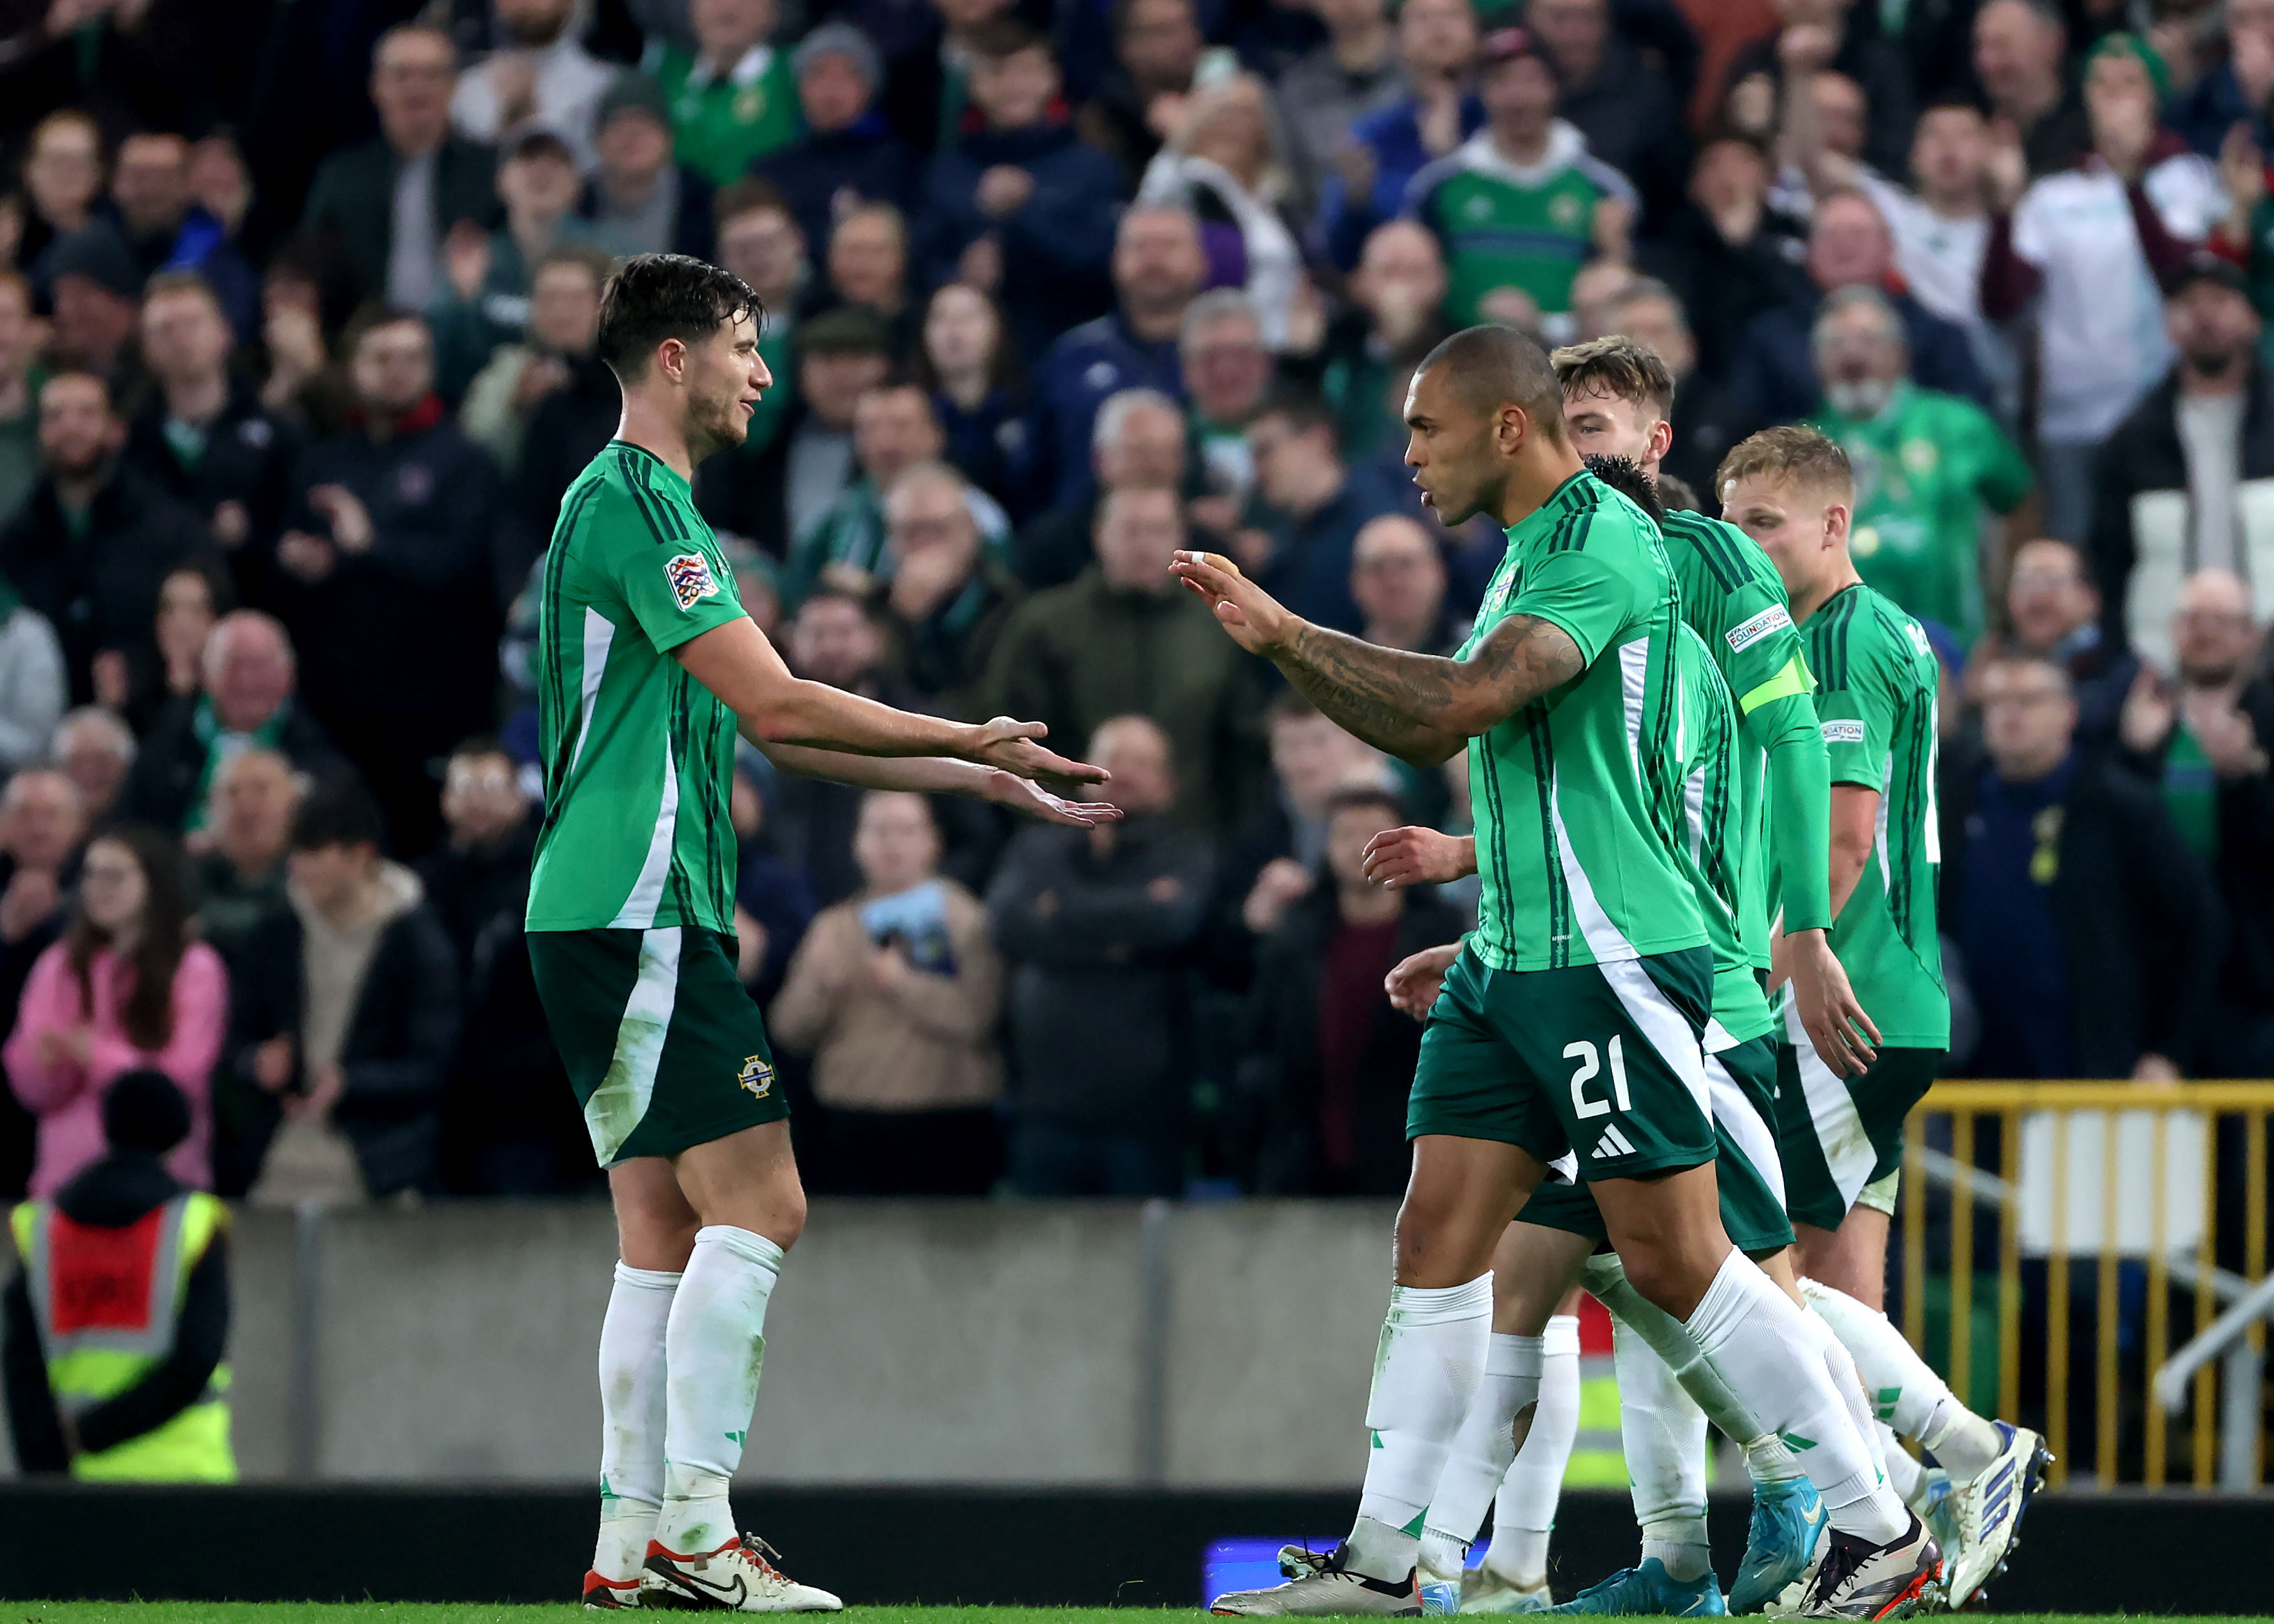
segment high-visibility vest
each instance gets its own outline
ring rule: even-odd
[[[210,1194],[194,1192],[177,1196],[123,1229],[78,1223],[44,1200],[21,1203],[11,1214],[11,1230],[25,1267],[50,1385],[59,1412],[75,1417],[132,1387],[171,1352],[190,1274],[228,1221],[227,1208]],[[232,1482],[237,1476],[225,1394],[230,1376],[224,1364],[200,1398],[157,1428],[99,1452],[79,1454],[72,1462],[72,1476],[91,1480]]]
[[[1563,1480],[1568,1487],[1625,1488],[1630,1483],[1623,1444],[1619,1391],[1614,1368],[1612,1325],[1608,1313],[1593,1296],[1582,1294],[1579,1318],[1579,1396],[1578,1429]]]

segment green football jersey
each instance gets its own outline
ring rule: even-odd
[[[1406,191],[1406,210],[1439,237],[1446,261],[1448,286],[1443,309],[1456,327],[1484,320],[1483,300],[1499,289],[1515,288],[1528,295],[1542,313],[1557,314],[1571,309],[1571,286],[1579,268],[1595,254],[1596,209],[1605,198],[1615,198],[1631,209],[1637,205],[1633,187],[1621,173],[1589,155],[1577,131],[1558,121],[1540,163],[1518,167],[1498,152],[1488,128],[1416,174]]]
[[[1734,525],[1686,510],[1668,512],[1661,531],[1680,591],[1682,618],[1705,643],[1741,717],[1736,743],[1738,807],[1746,883],[1740,896],[1740,929],[1752,965],[1770,967],[1771,871],[1763,852],[1767,737],[1773,736],[1777,702],[1796,700],[1804,704],[1814,686],[1780,575],[1757,543]]]
[[[1759,984],[1742,929],[1747,899],[1765,891],[1760,876],[1748,867],[1747,798],[1743,782],[1743,748],[1731,695],[1710,646],[1686,623],[1677,639],[1682,697],[1680,748],[1683,772],[1682,831],[1676,852],[1696,894],[1714,963],[1713,1019],[1706,1046],[1712,1052],[1773,1031],[1775,1019]],[[1750,861],[1758,861],[1756,838]]]
[[[1936,799],[1939,665],[1921,626],[1874,588],[1858,583],[1834,595],[1801,626],[1820,685],[1816,702],[1834,782],[1876,790],[1879,796],[1874,853],[1829,933],[1830,944],[1887,1047],[1947,1048],[1950,1004],[1942,977],[1935,903],[1940,853]]]
[[[1861,419],[1827,411],[1809,422],[1847,450],[1857,483],[1850,538],[1850,554],[1862,578],[1911,615],[1946,625],[1971,647],[1985,627],[1978,550],[1988,512],[2010,513],[2035,485],[2029,462],[1990,415],[1967,399],[1899,382],[1887,406],[1873,418]]]
[[[1481,888],[1478,928],[1469,941],[1486,965],[1510,973],[1612,962],[1701,946],[1706,940],[1695,895],[1673,850],[1680,833],[1675,586],[1657,529],[1632,503],[1582,470],[1508,533],[1508,549],[1491,582],[1464,656],[1510,615],[1535,615],[1569,634],[1586,664],[1581,674],[1469,741],[1468,756]]]
[[[668,652],[704,632],[743,616],[732,572],[711,530],[694,508],[688,482],[650,452],[614,440],[592,461],[565,492],[544,573],[537,661],[545,801],[525,921],[529,930],[689,927],[732,932],[736,846],[728,814],[735,740],[734,717]]]

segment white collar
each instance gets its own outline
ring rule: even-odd
[[[769,43],[762,42],[754,46],[742,56],[726,76],[728,81],[738,86],[746,86],[758,81],[769,71],[773,56],[773,49]],[[689,80],[702,87],[714,82],[714,76],[706,69],[704,60],[698,57]]]

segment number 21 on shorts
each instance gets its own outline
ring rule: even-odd
[[[1581,1120],[1610,1114],[1614,1108],[1611,1099],[1589,1099],[1585,1086],[1598,1076],[1602,1065],[1595,1043],[1581,1041],[1568,1044],[1562,1053],[1566,1059],[1577,1059],[1581,1063],[1570,1079],[1570,1093],[1576,1116]],[[1611,1090],[1620,1113],[1630,1113],[1631,1109],[1621,1037],[1614,1034],[1608,1041]]]

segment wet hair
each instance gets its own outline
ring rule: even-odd
[[[742,315],[762,323],[764,307],[757,294],[733,273],[687,255],[648,253],[631,257],[614,272],[603,289],[596,348],[599,356],[623,383],[635,383],[644,377],[656,347],[672,338],[690,345],[706,339]]]
[[[1630,457],[1598,455],[1583,458],[1584,465],[1599,481],[1629,499],[1656,524],[1662,524],[1666,515],[1660,498],[1650,477]]]
[[[1607,395],[1615,399],[1648,407],[1661,419],[1671,414],[1676,383],[1664,359],[1652,347],[1625,335],[1610,335],[1554,350],[1550,358],[1564,395]]]
[[[1443,340],[1423,359],[1418,372],[1444,368],[1448,385],[1457,397],[1480,415],[1488,415],[1505,403],[1518,406],[1549,443],[1564,444],[1562,387],[1546,350],[1533,338],[1512,327],[1483,324],[1465,328]]]

